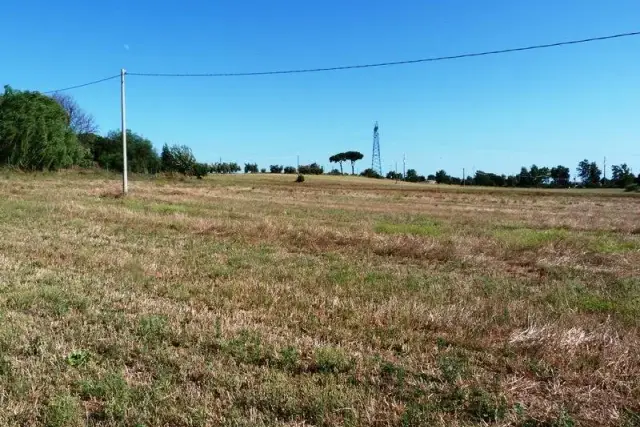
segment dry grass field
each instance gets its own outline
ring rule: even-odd
[[[308,177],[304,184],[294,184],[292,176],[214,176],[201,181],[137,180],[127,198],[119,198],[117,176],[74,173],[31,175],[2,172],[0,182],[0,426],[340,426],[429,426],[509,425],[528,426],[640,426],[640,197],[613,191],[535,191],[462,189],[352,178]]]

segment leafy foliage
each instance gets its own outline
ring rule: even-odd
[[[86,157],[87,153],[79,143],[77,138],[68,124],[67,114],[61,106],[51,98],[36,92],[24,92],[12,90],[9,86],[5,86],[4,94],[0,98],[0,164],[31,170],[44,170],[64,168],[79,164]]]
[[[209,165],[205,163],[201,163],[197,162],[193,165],[193,174],[196,178],[201,179],[203,178],[209,173],[210,169]]]
[[[635,178],[627,164],[624,163],[620,165],[612,165],[612,180],[615,186],[622,188],[626,188],[628,185],[634,184]]]
[[[270,172],[273,173],[279,174],[283,172],[284,167],[280,165],[271,165],[270,168]]]
[[[243,169],[235,162],[225,163],[227,162],[220,162],[222,163],[217,163],[210,165],[210,172],[212,173],[227,174],[239,172]]]
[[[197,162],[190,148],[185,145],[178,145],[168,146],[166,143],[163,147],[161,155],[161,169],[166,172],[180,173],[184,175],[190,175],[194,174]],[[200,172],[204,172],[201,169]]]
[[[391,171],[387,173],[386,177],[387,179],[400,180],[402,179],[402,174],[398,172],[395,172]]]
[[[409,182],[422,182],[426,181],[426,177],[418,175],[417,171],[414,169],[408,169],[406,173],[406,175],[405,180]]]
[[[592,187],[593,186],[598,186],[600,183],[602,171],[598,167],[596,162],[590,162],[586,159],[579,163],[577,170],[578,176],[581,180],[583,185]]]
[[[346,161],[347,161],[346,154],[347,153],[337,153],[337,154],[330,156],[329,161],[332,163],[339,163],[340,170],[340,174],[343,174],[343,168],[342,163]]]
[[[315,175],[320,175],[324,173],[323,167],[314,162],[308,165],[302,165],[300,166],[298,171],[300,174]]]
[[[364,155],[362,153],[355,151],[346,151],[348,152],[343,153],[345,159],[351,162],[352,171],[352,175],[355,174],[354,167],[356,161],[363,159]]]
[[[244,170],[245,173],[258,173],[258,165],[255,163],[245,163]]]
[[[362,176],[372,178],[384,178],[374,170],[371,168],[366,168],[360,175]]]
[[[291,166],[285,166],[283,170],[285,174],[293,174],[297,173],[297,169],[295,167]]]
[[[105,137],[98,135],[89,133],[80,135],[79,139],[81,143],[91,154],[93,161],[103,168],[121,172],[123,168],[122,139],[122,133],[119,131],[112,131]],[[137,173],[154,173],[159,171],[161,163],[157,153],[152,145],[151,141],[127,129],[127,150],[128,170]]]

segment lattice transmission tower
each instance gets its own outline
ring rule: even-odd
[[[382,171],[380,150],[380,146],[379,133],[378,131],[379,127],[377,121],[374,126],[373,137],[373,143],[372,164],[371,169],[376,172],[382,176]]]

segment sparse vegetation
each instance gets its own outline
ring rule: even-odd
[[[547,190],[431,186],[358,177],[316,176],[297,186],[293,175],[271,174],[231,175],[227,167],[198,181],[133,175],[128,197],[118,198],[119,177],[103,172],[20,173],[2,170],[0,185],[0,425],[91,426],[199,426],[214,425],[423,426],[515,425],[519,426],[638,425],[640,394],[640,237],[637,219],[640,196],[617,189]]]

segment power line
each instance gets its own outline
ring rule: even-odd
[[[43,94],[47,94],[66,91],[70,90],[84,87],[101,83],[110,80],[115,79],[120,77],[120,73],[116,75],[108,77],[98,80],[86,83],[73,86],[61,89],[54,90],[42,92]]]
[[[587,43],[640,35],[640,31],[636,31],[605,36],[543,44],[522,47],[463,54],[399,61],[375,63],[369,64],[353,65],[319,68],[267,71],[251,72],[227,73],[126,73],[132,76],[155,77],[230,77],[253,76],[308,73],[370,68],[421,63],[442,61],[474,57],[494,55],[540,49]]]

